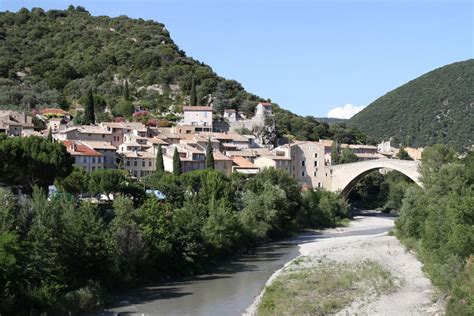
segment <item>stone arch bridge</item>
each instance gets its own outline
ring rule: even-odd
[[[347,197],[350,192],[356,183],[366,175],[375,170],[387,168],[385,169],[397,170],[408,177],[421,187],[420,174],[419,170],[420,162],[418,161],[413,161],[393,159],[386,159],[379,159],[363,161],[332,166],[330,169],[331,180],[330,185],[330,191],[335,192],[341,192],[342,196]]]

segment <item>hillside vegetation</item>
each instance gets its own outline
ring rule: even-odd
[[[246,115],[252,115],[258,102],[264,99],[246,91],[239,82],[220,77],[207,65],[188,56],[174,42],[163,24],[151,20],[133,19],[123,16],[112,18],[105,16],[94,17],[82,7],[71,6],[66,10],[22,9],[18,12],[0,12],[0,108],[27,110],[45,107],[60,107],[74,111],[83,107],[89,90],[93,91],[98,122],[111,119],[115,116],[130,117],[135,108],[146,109],[156,119],[177,120],[172,112],[180,112],[183,104],[212,105],[216,113],[220,114],[226,108],[234,108]],[[341,126],[330,129],[328,125],[310,117],[302,117],[275,106],[278,136],[289,135],[301,140],[316,140],[322,137],[336,138],[342,130],[353,135],[355,130]],[[105,109],[109,109],[112,115],[107,114]]]
[[[394,137],[395,144],[401,143],[410,146],[424,146],[440,143],[447,144],[461,150],[473,144],[474,126],[474,59],[455,63],[439,68],[417,78],[379,98],[353,117],[348,124],[359,128],[370,136],[380,140]]]

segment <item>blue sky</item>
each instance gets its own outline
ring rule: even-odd
[[[34,1],[0,0],[0,10],[16,11],[22,7],[35,7],[65,9],[70,4],[83,6],[94,15],[127,16],[155,20],[165,24],[176,44],[189,55],[209,65],[221,76],[241,82],[248,91],[271,100],[290,110],[303,115],[326,116],[330,109],[346,106],[338,112],[345,114],[352,111],[353,107],[364,106],[393,89],[428,71],[450,63],[474,57],[474,0],[429,0],[368,0],[364,1],[338,0],[327,1],[291,0],[186,0],[125,1],[121,0],[71,1]]]

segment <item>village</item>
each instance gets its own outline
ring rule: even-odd
[[[182,118],[176,125],[169,127],[148,126],[139,122],[103,122],[93,125],[74,125],[71,114],[59,108],[43,108],[36,115],[36,119],[45,122],[45,129],[41,131],[34,131],[33,117],[27,116],[24,112],[0,111],[0,132],[12,136],[28,137],[32,135],[46,137],[51,133],[54,140],[63,143],[73,158],[76,166],[88,171],[103,169],[123,169],[129,172],[131,177],[139,180],[155,172],[156,157],[161,146],[165,171],[173,172],[173,155],[176,149],[181,161],[182,173],[205,168],[205,155],[208,142],[213,146],[214,168],[229,176],[233,173],[239,173],[251,175],[269,167],[284,170],[305,189],[314,188],[327,188],[330,180],[331,153],[333,146],[333,140],[322,139],[318,141],[293,141],[276,147],[251,132],[262,129],[273,120],[272,103],[260,102],[256,107],[254,117],[247,119],[234,110],[224,110],[223,120],[214,120],[212,107],[204,106],[184,106]],[[391,146],[389,140],[376,146],[366,145],[338,144],[342,148],[348,148],[357,156],[358,160],[369,160],[385,158],[396,158],[399,150]],[[420,160],[422,149],[405,148],[412,160]]]

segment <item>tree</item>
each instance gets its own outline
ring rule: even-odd
[[[164,172],[164,165],[163,158],[162,147],[163,146],[159,145],[156,158],[156,169],[155,167],[156,172]]]
[[[350,148],[347,147],[342,149],[341,154],[338,160],[338,164],[341,164],[354,162],[358,161],[358,158]]]
[[[401,160],[413,160],[409,154],[408,153],[403,146],[401,146],[397,155],[397,157]]]
[[[117,170],[107,169],[105,170],[97,170],[90,172],[89,191],[94,194],[105,194],[108,199],[110,194],[121,192],[122,189],[125,183],[128,178],[127,172],[123,170]]]
[[[25,138],[16,137],[0,140],[0,181],[6,185],[19,186],[27,193],[31,193],[34,186],[38,186],[47,192],[48,185],[52,185],[56,178],[63,178],[71,173],[74,160],[68,152],[63,144],[59,143],[52,143],[41,137],[32,136]]]
[[[192,82],[190,94],[190,105],[192,106],[196,106],[197,104],[197,97],[196,90],[195,79],[193,76]]]
[[[48,134],[47,139],[49,142],[53,142],[52,129],[50,126]]]
[[[174,151],[173,158],[173,173],[176,175],[180,175],[182,172],[182,167],[180,157],[177,149],[176,146]]]
[[[71,174],[66,177],[62,180],[58,182],[58,186],[61,187],[64,192],[70,193],[76,195],[88,192],[89,188],[89,175],[84,169],[80,168],[74,168]]]
[[[89,89],[87,96],[84,115],[83,124],[87,125],[94,124],[95,124],[95,118],[94,101],[92,89]]]
[[[339,163],[340,149],[339,145],[337,141],[333,141],[331,148],[331,163],[332,165],[336,165]]]
[[[123,99],[126,101],[130,101],[129,88],[128,80],[125,80],[125,82],[123,92]]]
[[[214,169],[214,162],[213,149],[212,144],[210,138],[208,138],[208,141],[206,150],[205,165],[207,169]]]

